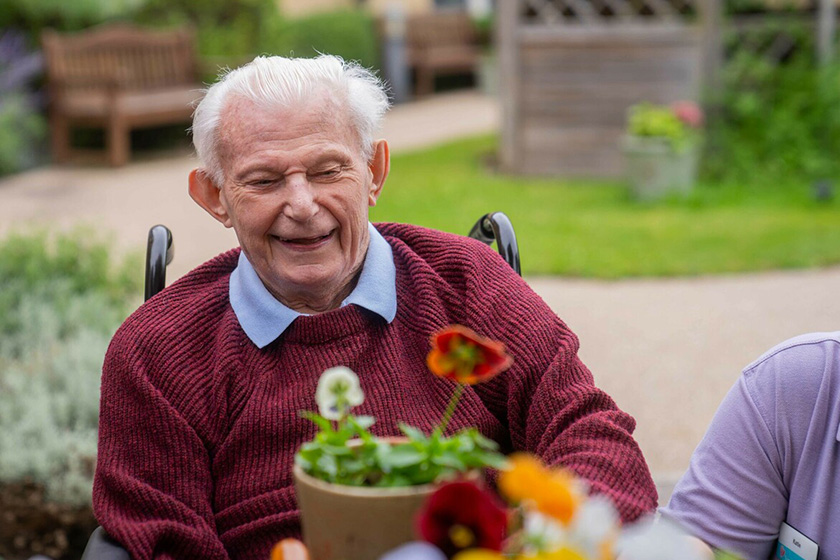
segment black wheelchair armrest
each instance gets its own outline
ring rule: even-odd
[[[81,560],[131,560],[129,553],[107,535],[102,527],[97,527],[91,535],[82,556]]]
[[[173,238],[171,232],[165,225],[155,225],[150,230],[148,236],[146,259],[145,294],[145,301],[165,288],[166,266],[173,260],[174,252]]]
[[[474,224],[468,235],[489,245],[495,240],[498,251],[507,263],[521,276],[521,271],[519,251],[515,233],[512,224],[504,212],[493,212],[484,215]]]

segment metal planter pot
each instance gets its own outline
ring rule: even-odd
[[[636,199],[645,201],[658,199],[673,193],[680,195],[688,194],[693,188],[696,179],[700,149],[699,143],[695,143],[680,151],[675,151],[666,139],[651,137],[625,136],[622,145],[626,166],[626,174],[632,194]]]

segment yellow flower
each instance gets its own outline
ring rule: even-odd
[[[516,454],[510,458],[510,468],[501,473],[498,484],[500,490],[511,501],[528,503],[541,512],[567,524],[573,516],[580,499],[576,491],[573,476],[561,470],[550,470],[544,467],[538,459],[524,454]]]
[[[453,558],[453,560],[505,560],[505,557],[500,553],[495,551],[483,549],[470,549],[458,553]]]
[[[564,547],[557,550],[548,552],[542,552],[535,555],[526,557],[529,560],[587,560],[586,557],[575,550],[567,547]]]

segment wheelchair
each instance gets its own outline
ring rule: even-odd
[[[166,281],[166,268],[174,259],[174,245],[172,233],[166,226],[158,224],[152,227],[148,233],[145,275],[145,300],[149,299],[164,289]],[[521,275],[520,258],[517,240],[511,221],[503,212],[494,212],[483,215],[473,226],[468,236],[490,245],[495,241],[499,253],[517,274]],[[106,534],[102,527],[98,527],[91,535],[81,560],[131,560],[128,552]]]

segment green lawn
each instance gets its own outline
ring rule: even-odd
[[[811,199],[809,184],[699,185],[691,198],[647,204],[631,201],[621,183],[513,177],[495,174],[486,163],[495,150],[496,138],[488,136],[455,142],[432,149],[394,156],[385,191],[371,214],[373,220],[405,222],[465,234],[480,215],[501,209],[509,216],[517,232],[524,274],[613,278],[633,276],[670,276],[818,266],[840,263],[840,201],[818,203]]]

